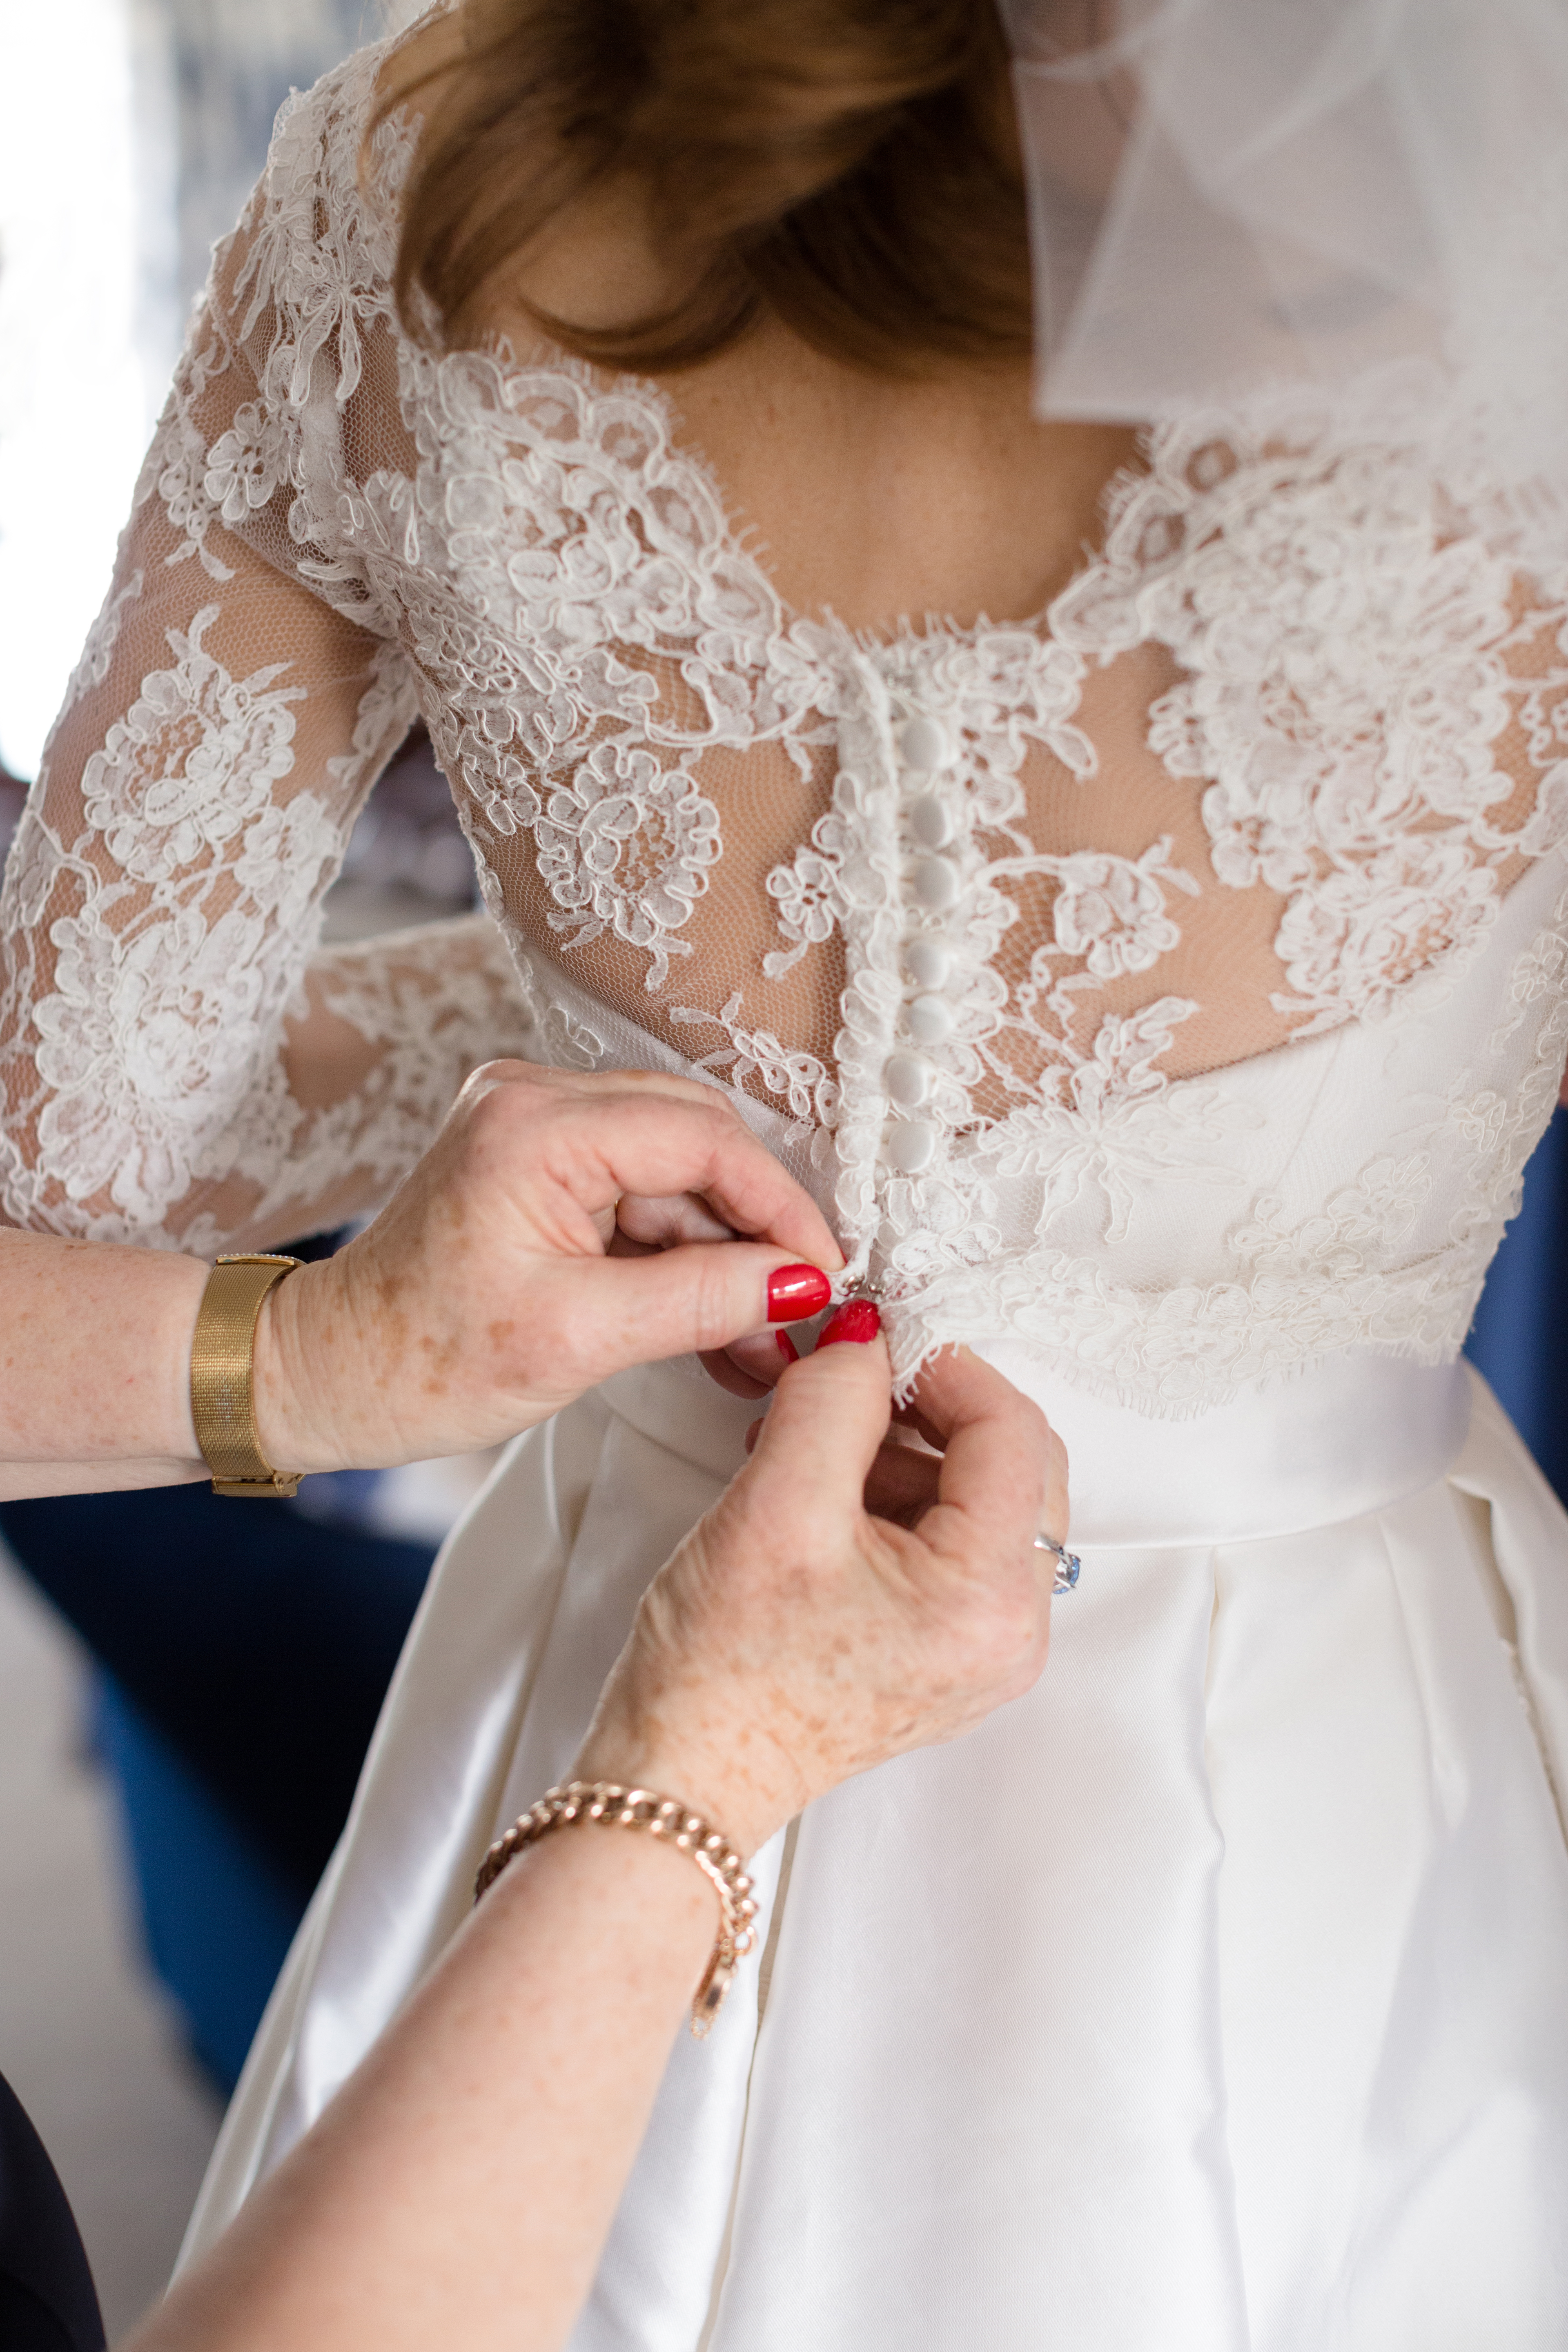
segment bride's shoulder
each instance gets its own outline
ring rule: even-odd
[[[411,28],[356,49],[307,89],[292,91],[278,115],[263,173],[233,234],[217,248],[214,276],[215,306],[247,337],[264,311],[289,341],[300,310],[357,313],[363,321],[391,304],[403,194],[417,152],[419,92],[440,69],[456,38],[453,11],[444,4]]]
[[[416,175],[428,113],[466,50],[463,25],[452,0],[442,0],[409,29],[363,46],[303,91],[294,91],[279,112],[264,171],[237,229],[217,251],[215,287],[220,312],[232,292],[253,320],[258,302],[284,317],[302,301],[396,314],[395,285],[406,196]],[[608,317],[625,297],[628,268],[621,254],[629,242],[637,248],[631,268],[647,273],[642,245],[627,237],[617,217],[601,222],[602,204],[575,206],[565,233],[555,227],[542,239],[541,281],[548,298],[563,279],[580,297],[604,280],[603,306]],[[517,306],[493,295],[474,324],[476,341],[504,336],[517,356],[543,343]]]

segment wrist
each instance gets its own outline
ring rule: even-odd
[[[656,1907],[679,1939],[682,1971],[699,1969],[711,1948],[719,1906],[713,1885],[693,1867],[689,1857],[668,1842],[586,1822],[533,1843],[499,1874],[479,1905],[479,1916],[512,1932],[520,1922],[525,1934],[533,1932],[539,1884],[565,1876],[574,1880],[574,1906],[579,1917],[607,1897],[628,1894],[636,1905],[638,1956],[647,1956],[648,1918]],[[682,1983],[679,1998],[689,1999],[689,1986]]]
[[[205,1466],[195,1433],[191,1393],[191,1360],[196,1325],[205,1295],[209,1268],[204,1261],[183,1255],[176,1256],[145,1252],[150,1270],[155,1269],[159,1292],[153,1306],[160,1335],[151,1360],[165,1367],[166,1376],[163,1402],[157,1416],[169,1456],[204,1471]]]
[[[305,1475],[367,1465],[342,1425],[331,1370],[341,1358],[350,1362],[357,1351],[342,1344],[342,1316],[334,1318],[331,1309],[335,1285],[332,1260],[305,1264],[276,1286],[263,1301],[256,1328],[253,1354],[253,1409],[260,1451],[277,1470]]]
[[[695,1732],[683,1735],[672,1727],[637,1733],[608,1720],[595,1725],[565,1779],[640,1787],[678,1801],[710,1822],[748,1860],[793,1818],[806,1792],[779,1788],[777,1774],[760,1772],[745,1733],[722,1742]]]

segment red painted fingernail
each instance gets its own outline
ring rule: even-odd
[[[776,1269],[767,1282],[767,1316],[770,1323],[793,1322],[816,1315],[830,1303],[832,1286],[828,1277],[813,1265],[798,1264]]]
[[[799,1360],[799,1352],[787,1331],[780,1331],[775,1335],[777,1349],[787,1363],[793,1363]]]
[[[840,1306],[824,1328],[817,1341],[817,1348],[842,1342],[868,1343],[877,1337],[880,1329],[880,1313],[875,1303],[867,1299],[850,1299]]]

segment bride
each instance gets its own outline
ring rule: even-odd
[[[1059,1612],[1047,1693],[825,1799],[758,1857],[762,1947],[708,2044],[679,2048],[575,2345],[580,2352],[1548,2352],[1568,2335],[1568,1524],[1458,1347],[1568,1047],[1568,461],[1559,391],[1568,373],[1568,29],[1547,0],[1131,0],[1101,23],[1082,1],[858,0],[463,0],[289,101],[253,205],[225,246],[7,873],[4,903],[4,1204],[20,1224],[205,1249],[265,1245],[383,1194],[482,1056],[707,1075],[831,1212],[856,1286],[882,1301],[901,1380],[951,1341],[975,1344],[1042,1402],[1070,1449],[1082,1588]],[[479,1854],[567,1764],[646,1581],[740,1462],[773,1340],[721,1363],[625,1376],[517,1444],[447,1549],[390,1696],[350,1824],[258,2037],[194,2230],[205,2243],[350,2073],[463,1915]],[[316,915],[357,806],[417,710],[426,719],[479,862],[485,916],[321,954]]]

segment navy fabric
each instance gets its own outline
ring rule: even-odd
[[[0,2352],[103,2352],[105,2335],[86,2253],[58,2178],[27,2116],[4,2077],[0,2075]]]
[[[431,1548],[312,1521],[284,1503],[222,1499],[195,1486],[0,1505],[0,1537],[104,1665],[95,1713],[99,1746],[117,1786],[149,1958],[181,2011],[192,2048],[223,2090],[231,2092],[279,1965],[346,1818],[365,1748],[434,1556]]]
[[[144,1945],[157,1975],[179,2003],[192,2051],[225,2094],[233,2093],[256,2029],[301,1916],[301,1902],[242,1827],[110,1677],[99,1675],[93,1718],[98,1751],[110,1772],[132,1865]]]
[[[315,1522],[280,1503],[218,1498],[204,1485],[0,1504],[0,1533],[25,1571],[66,1616],[141,1717],[209,1792],[301,1910],[312,1891],[345,1820],[365,1748],[434,1556],[431,1548]]]
[[[1568,1360],[1561,1338],[1568,1325],[1568,1111],[1559,1108],[1526,1170],[1523,1202],[1493,1264],[1467,1344],[1467,1353],[1486,1377],[1562,1499],[1568,1505]]]

